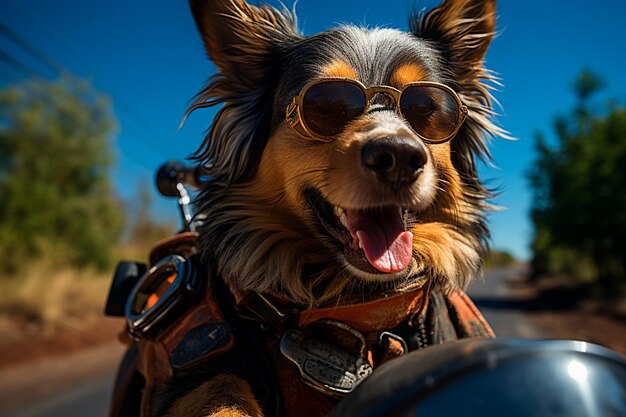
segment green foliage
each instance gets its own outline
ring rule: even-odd
[[[80,266],[89,264],[101,268],[108,267],[112,246],[117,243],[123,220],[121,208],[113,192],[108,175],[112,160],[110,139],[116,129],[109,98],[95,91],[89,83],[74,78],[64,77],[56,82],[32,81],[0,91],[0,269],[16,270],[19,265],[42,255],[52,255],[60,260]]]
[[[603,88],[605,84],[603,79],[600,76],[589,70],[584,70],[576,79],[573,84],[573,88],[579,100],[584,101],[588,99],[596,92]]]
[[[562,273],[583,282],[595,282],[609,293],[619,286],[626,283],[626,258],[624,248],[626,240],[626,108],[613,106],[608,114],[602,116],[594,115],[588,108],[588,100],[603,84],[599,76],[586,72],[580,76],[575,84],[575,91],[580,101],[572,116],[558,118],[555,122],[557,143],[551,147],[542,136],[538,136],[536,143],[537,159],[529,176],[534,195],[532,218],[535,228],[533,267],[536,274],[549,273]]]
[[[169,223],[156,219],[151,213],[151,208],[153,203],[152,195],[142,182],[137,185],[133,200],[128,202],[126,205],[127,220],[125,229],[126,233],[123,240],[122,254],[119,254],[126,259],[135,259],[144,261],[155,243],[177,232],[176,227],[173,223]],[[173,212],[175,207],[171,207]]]

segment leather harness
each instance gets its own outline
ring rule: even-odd
[[[124,417],[130,416],[153,417],[162,414],[178,398],[217,374],[231,372],[249,383],[266,416],[303,417],[320,417],[328,415],[338,400],[351,391],[379,365],[412,350],[467,337],[494,337],[493,332],[467,295],[461,291],[444,292],[437,286],[426,286],[406,293],[391,295],[344,306],[300,310],[276,295],[251,292],[242,293],[232,289],[213,271],[198,270],[197,274],[208,278],[204,287],[193,297],[187,299],[189,305],[176,312],[176,317],[156,333],[140,337],[136,333],[129,339],[128,325],[121,337],[130,345],[120,366],[109,417]],[[171,252],[158,245],[155,250],[161,257]],[[186,262],[195,262],[193,253],[186,253]],[[153,293],[166,297],[167,291],[160,290]],[[172,286],[173,278],[164,280]],[[155,256],[151,256],[151,263],[156,263]]]

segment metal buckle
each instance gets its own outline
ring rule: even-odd
[[[365,349],[365,340],[361,334],[343,323],[324,319],[325,324],[333,325],[354,335],[362,342],[359,354],[351,353],[333,344],[305,334],[303,331],[292,329],[286,331],[283,335],[280,342],[280,352],[298,367],[305,383],[317,390],[334,397],[340,398],[351,392],[365,379],[372,373],[372,367],[363,356]]]
[[[245,295],[239,306],[239,314],[242,318],[258,322],[264,330],[268,330],[281,323],[287,318],[287,315],[281,311],[266,297],[260,293],[253,291],[245,294]]]
[[[383,331],[379,336],[379,343],[384,347],[388,347],[390,343],[389,340],[394,340],[398,342],[401,346],[403,350],[403,355],[409,351],[407,343],[403,338],[393,333],[387,331]]]

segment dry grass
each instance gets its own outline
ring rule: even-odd
[[[45,335],[51,335],[63,328],[79,329],[94,320],[102,317],[104,305],[107,296],[111,278],[110,274],[87,269],[80,270],[72,268],[55,266],[49,261],[41,260],[33,263],[27,267],[16,277],[5,277],[0,280],[0,340],[9,340],[21,336],[17,333],[32,332]]]

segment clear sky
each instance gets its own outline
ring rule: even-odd
[[[131,196],[138,185],[152,187],[153,172],[160,163],[169,159],[183,159],[196,149],[213,115],[211,110],[198,111],[181,130],[176,129],[189,101],[215,69],[206,58],[186,2],[167,0],[0,0],[0,21],[22,37],[53,61],[78,76],[91,79],[96,87],[112,97],[120,128],[115,140],[117,159],[113,175],[115,184],[123,196]],[[499,37],[494,41],[487,57],[487,66],[499,74],[504,85],[495,95],[502,105],[500,124],[520,140],[513,142],[499,140],[492,146],[496,167],[481,167],[482,177],[503,190],[496,202],[507,209],[491,216],[493,247],[511,250],[517,257],[528,257],[532,230],[528,213],[532,198],[524,173],[532,166],[534,135],[539,131],[550,135],[554,116],[568,113],[575,101],[571,91],[572,80],[584,67],[594,70],[606,80],[607,87],[597,101],[601,107],[608,97],[626,104],[626,36],[623,28],[626,15],[626,0],[501,0],[498,4]],[[438,3],[434,0],[299,0],[297,8],[301,30],[306,34],[312,34],[340,23],[406,28],[408,11],[414,6],[432,7]],[[51,70],[0,32],[0,87],[24,78],[24,73],[29,71],[47,78],[55,76]],[[174,202],[159,199],[156,209],[174,220],[177,213]]]

